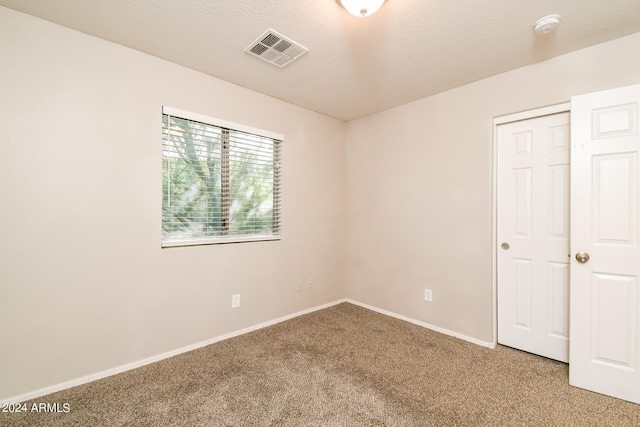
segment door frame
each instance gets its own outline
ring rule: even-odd
[[[565,102],[531,110],[495,117],[493,119],[492,163],[492,299],[493,321],[493,338],[491,344],[491,348],[496,348],[498,344],[498,314],[497,271],[497,257],[498,243],[497,239],[498,225],[497,213],[498,201],[498,126],[509,123],[565,112],[570,112],[571,102]]]

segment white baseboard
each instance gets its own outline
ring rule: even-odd
[[[460,334],[391,312],[349,299],[342,299],[284,316],[239,330],[164,353],[110,369],[40,389],[0,401],[0,404],[22,402],[101,379],[144,366],[171,357],[231,338],[264,328],[299,316],[327,308],[341,303],[346,302],[395,318],[402,320],[485,347],[494,348],[493,343],[486,342]]]
[[[355,301],[347,298],[345,301],[379,313],[405,321],[437,332],[470,342],[471,343],[485,347],[492,348],[492,349],[496,347],[494,343],[480,340],[439,327],[401,315],[373,306]]]
[[[6,399],[0,400],[0,405],[6,403],[18,403],[33,399],[56,392],[84,384],[131,370],[165,359],[212,344],[257,330],[309,313],[327,308],[348,301],[344,299],[314,307],[252,326],[177,349],[170,351],[134,362],[96,373],[40,389],[20,395]]]

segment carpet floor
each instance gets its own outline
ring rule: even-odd
[[[568,385],[568,365],[502,346],[488,349],[347,303],[344,303],[133,370],[25,402],[30,407],[33,402],[68,403],[68,413],[0,413],[0,426],[382,426],[640,426],[640,406]]]

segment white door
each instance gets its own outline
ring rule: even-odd
[[[497,193],[497,237],[498,343],[565,362],[568,362],[569,340],[569,235],[570,136],[569,113],[565,112],[506,124],[498,126]]]
[[[572,161],[571,176],[571,301],[570,384],[640,404],[640,286],[639,211],[640,189],[639,153],[640,147],[639,123],[640,85],[574,97],[571,102]],[[575,258],[579,251],[589,255],[589,259],[584,255],[581,263]]]

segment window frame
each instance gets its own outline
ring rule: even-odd
[[[272,139],[274,146],[273,192],[274,226],[274,234],[229,235],[193,237],[187,239],[165,240],[164,233],[161,233],[161,248],[208,245],[264,241],[276,241],[282,239],[282,227],[281,223],[282,213],[281,209],[282,201],[282,146],[284,142],[284,136],[277,133],[240,124],[167,106],[162,106],[162,115],[196,122],[220,128],[221,132],[227,134],[227,138],[222,138],[221,142],[227,146],[222,149],[220,157],[222,167],[222,180],[229,182],[228,158],[230,149],[228,136],[230,132],[236,131],[261,137]],[[230,215],[228,205],[223,215],[223,227],[229,230]],[[163,135],[161,147],[163,162],[165,158],[164,149],[164,137]],[[161,211],[164,216],[164,193],[161,197]],[[230,197],[228,191],[221,191],[221,197]],[[164,134],[164,118],[162,128]],[[165,224],[162,218],[160,223]],[[164,186],[164,174],[162,180]],[[279,147],[275,147],[277,143]]]

